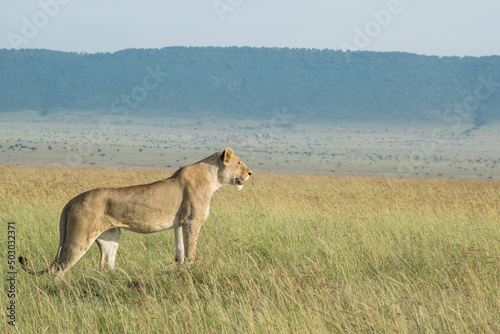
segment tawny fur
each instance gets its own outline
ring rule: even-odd
[[[122,228],[139,233],[152,233],[174,228],[175,234],[175,259],[182,264],[186,259],[195,260],[198,238],[201,226],[208,216],[210,199],[215,191],[223,184],[233,184],[240,190],[252,172],[229,147],[223,152],[218,152],[203,160],[178,170],[169,178],[149,184],[118,188],[98,188],[83,193],[70,200],[62,211],[60,221],[60,242],[58,252],[52,264],[44,270],[36,272],[26,266],[27,259],[19,257],[21,268],[33,275],[40,275],[47,273],[62,275],[80,259],[95,241],[98,245],[101,252],[101,266],[107,265],[114,269],[115,259]]]

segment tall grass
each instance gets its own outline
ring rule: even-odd
[[[211,203],[211,215],[201,230],[196,264],[179,267],[174,262],[174,244],[172,230],[145,236],[125,231],[120,243],[115,272],[98,268],[99,252],[96,245],[71,269],[60,284],[50,276],[34,277],[20,271],[17,276],[17,326],[21,333],[92,333],[107,332],[134,333],[146,331],[157,333],[201,332],[286,333],[293,332],[500,333],[500,182],[491,182],[406,179],[388,182],[382,179],[316,176],[255,175],[240,193],[228,185],[215,193]],[[0,195],[2,222],[16,221],[18,255],[26,256],[38,270],[53,260],[59,240],[58,223],[60,211],[68,200],[82,191],[101,186],[122,186],[149,182],[167,177],[169,173],[152,171],[82,170],[14,167],[2,167]],[[6,249],[6,225],[0,234]],[[2,304],[7,304],[7,294],[2,289]],[[0,326],[12,330],[4,317]],[[2,249],[2,266],[6,263]]]

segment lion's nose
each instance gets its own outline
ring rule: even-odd
[[[248,172],[248,175],[251,176],[252,172],[250,172],[252,171]]]

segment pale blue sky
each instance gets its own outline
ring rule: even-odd
[[[0,48],[40,48],[65,51],[112,52],[128,48],[160,48],[170,46],[246,46],[285,47],[387,51],[402,51],[421,54],[447,56],[451,55],[464,56],[500,55],[500,0],[375,0],[371,1],[349,0],[340,1],[258,0],[135,0],[3,0],[0,15]]]

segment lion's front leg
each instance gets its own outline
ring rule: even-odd
[[[101,267],[108,265],[110,269],[114,269],[115,265],[115,260],[117,252],[119,242],[121,234],[121,228],[113,228],[104,232],[96,239],[96,243],[97,243],[101,252],[101,264],[100,262]]]
[[[184,255],[186,260],[194,261],[195,257],[196,257],[197,245],[199,234],[203,220],[197,222],[195,221],[191,221],[182,226],[182,231],[184,242]]]
[[[174,229],[175,241],[175,260],[180,264],[184,263],[185,256],[184,243],[183,230],[182,226],[179,226]]]

